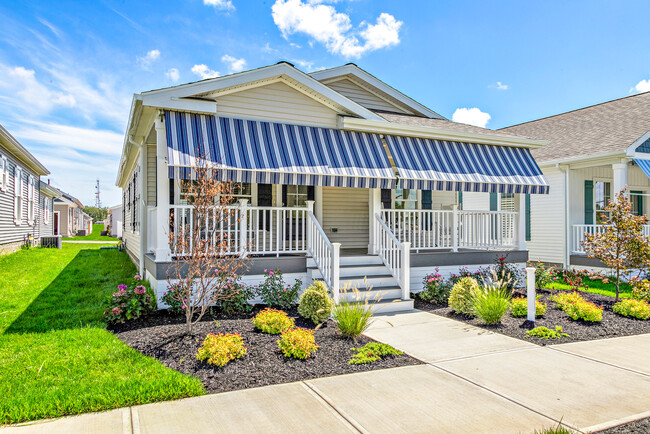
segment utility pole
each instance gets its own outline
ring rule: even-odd
[[[102,208],[100,196],[100,182],[99,177],[96,182],[96,188],[95,186],[96,191],[95,194],[96,200],[95,204],[96,208],[100,209]]]

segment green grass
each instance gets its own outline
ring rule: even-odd
[[[87,241],[117,241],[117,238],[112,237],[108,236],[101,236],[101,231],[105,230],[103,224],[93,224],[93,229],[92,233],[86,236],[63,237],[62,240]]]
[[[586,282],[588,288],[582,287],[579,288],[580,291],[614,297],[616,296],[615,284],[611,282],[605,283],[600,280],[590,280]],[[632,295],[632,286],[625,282],[621,282],[620,287],[620,298],[630,298]],[[547,286],[548,289],[563,290],[569,290],[572,288],[563,281],[558,281]]]
[[[62,250],[50,249],[31,249],[0,257],[0,373],[0,424],[10,423],[107,409],[203,394],[204,390],[199,380],[181,374],[130,348],[105,329],[102,314],[104,297],[114,291],[116,285],[129,279],[137,271],[124,252],[113,250],[99,250],[100,245],[66,244]]]

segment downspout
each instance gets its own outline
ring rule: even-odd
[[[146,236],[146,223],[147,217],[146,212],[146,208],[144,200],[144,176],[142,176],[144,164],[144,151],[143,146],[133,140],[131,136],[128,137],[128,142],[134,146],[139,150],[139,160],[140,170],[141,170],[139,179],[140,195],[140,232],[139,255],[139,274],[145,279],[145,265],[144,260]]]
[[[559,163],[556,163],[556,168],[564,174],[564,238],[563,267],[567,270],[570,266],[570,222],[569,199],[569,166],[565,164],[563,168]]]

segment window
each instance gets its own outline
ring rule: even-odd
[[[23,202],[22,174],[22,169],[16,165],[14,172],[14,223],[18,225],[22,224]]]
[[[632,210],[633,214],[640,216],[645,214],[644,209],[644,191],[630,191],[630,199],[632,206]]]
[[[305,207],[308,199],[308,187],[300,185],[286,185],[287,202],[286,207]]]
[[[398,182],[395,192],[395,209],[417,209],[417,190],[413,189],[403,189],[401,186],[401,181]]]
[[[50,207],[51,199],[44,196],[43,201],[43,222],[45,225],[49,224],[50,214]]]
[[[607,206],[611,197],[611,186],[610,182],[598,181],[594,181],[594,199],[595,221],[596,224],[603,224],[604,220],[604,217],[608,215],[608,212],[604,211],[605,207]]]
[[[231,199],[230,203],[235,204],[241,199],[248,199],[248,203],[252,204],[252,187],[251,183],[232,182],[231,185],[231,194],[230,192]],[[180,204],[192,204],[194,193],[190,193],[189,191],[191,184],[187,181],[180,181]],[[220,204],[220,195],[215,200],[215,204]]]
[[[35,220],[35,179],[31,174],[28,177],[28,186],[27,184],[28,189],[27,200],[28,225],[33,225]]]
[[[9,180],[9,173],[8,162],[6,157],[0,154],[0,191],[6,191],[8,186]]]
[[[500,210],[503,211],[515,211],[515,197],[514,193],[502,193],[501,196],[501,203]]]

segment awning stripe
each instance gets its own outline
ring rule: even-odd
[[[649,179],[650,177],[650,160],[640,159],[634,158],[633,160],[646,175]]]
[[[402,188],[429,190],[514,193],[548,194],[549,186],[547,182],[528,149],[512,147],[444,141],[399,136],[386,136],[385,138],[397,168]]]
[[[195,174],[191,167],[196,167],[198,157],[204,156],[212,166],[219,169],[220,177],[225,181],[369,188],[394,188],[396,180],[387,156],[383,151],[381,138],[375,134],[352,132],[332,129],[228,118],[206,115],[165,111],[168,152],[169,177],[174,178],[191,179]]]

